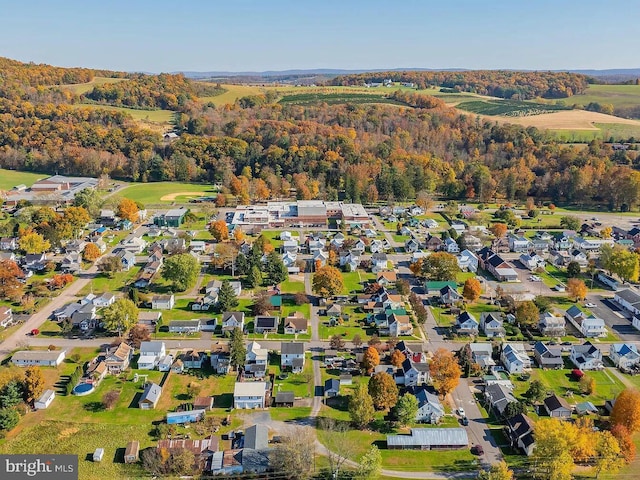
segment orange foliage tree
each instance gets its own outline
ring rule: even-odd
[[[134,222],[138,220],[138,214],[139,210],[138,206],[135,201],[127,198],[123,198],[118,205],[117,211],[117,215],[121,218]]]
[[[429,366],[430,373],[433,385],[440,395],[445,396],[456,388],[459,382],[461,371],[459,365],[452,352],[443,348],[439,348],[434,354],[431,362]]]
[[[574,298],[577,301],[586,298],[587,292],[587,288],[583,280],[575,278],[570,278],[567,283],[567,291],[570,297]]]
[[[86,261],[92,262],[99,258],[101,254],[99,247],[95,243],[90,243],[85,246],[83,253],[83,259]]]
[[[363,356],[363,367],[367,373],[371,373],[376,366],[380,364],[380,359],[378,351],[374,346],[368,347]]]
[[[493,234],[498,238],[502,237],[506,234],[507,230],[507,225],[503,223],[495,223],[491,225],[490,229]]]
[[[480,298],[481,292],[481,285],[479,281],[475,278],[470,278],[465,281],[463,289],[463,297],[470,302],[474,302]]]
[[[228,228],[226,222],[221,219],[213,222],[209,230],[211,234],[217,242],[228,240],[229,234]]]
[[[616,399],[610,418],[611,423],[613,426],[620,425],[624,426],[631,434],[635,433],[640,430],[640,392],[634,389],[627,388],[620,393]]]
[[[390,363],[394,366],[399,368],[406,359],[406,356],[399,350],[394,350],[391,355],[390,358]]]

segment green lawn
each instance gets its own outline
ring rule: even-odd
[[[359,271],[354,272],[342,272],[344,287],[342,293],[346,295],[354,293],[358,293],[362,291],[361,279]]]
[[[292,293],[305,292],[305,286],[304,281],[292,280],[290,279],[280,284],[280,287],[283,294],[289,293],[294,294]]]
[[[123,189],[118,193],[122,196],[146,204],[169,204],[177,201],[185,203],[190,199],[201,196],[213,196],[218,194],[217,190],[214,186],[206,184],[202,184],[175,182],[159,182],[155,183],[133,183]],[[168,195],[181,193],[184,195],[178,195],[173,199],[165,198],[163,201],[162,198]]]
[[[15,186],[23,184],[29,187],[38,180],[48,177],[47,174],[40,173],[24,172],[4,169],[0,169],[0,190],[9,190]]]
[[[79,292],[80,295],[86,295],[91,292],[98,295],[105,292],[116,292],[123,291],[125,286],[136,277],[141,268],[140,266],[135,266],[128,271],[124,271],[116,273],[111,278],[106,275],[101,274],[91,281],[84,287]]]

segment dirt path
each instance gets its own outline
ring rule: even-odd
[[[204,192],[194,192],[187,191],[183,192],[178,192],[165,195],[160,198],[161,201],[172,201],[176,200],[177,197],[182,196],[204,196]]]

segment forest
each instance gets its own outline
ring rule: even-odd
[[[329,84],[346,86],[361,85],[374,82],[382,82],[387,79],[393,82],[401,82],[412,83],[421,89],[429,87],[440,87],[461,92],[468,92],[516,100],[527,100],[539,97],[552,99],[559,98],[566,98],[576,94],[583,93],[588,86],[589,78],[585,75],[563,72],[484,70],[475,71],[400,71],[378,72],[342,75],[331,80]]]
[[[243,201],[287,194],[293,186],[300,198],[346,199],[357,202],[410,201],[420,193],[452,199],[482,201],[510,201],[532,197],[557,204],[598,203],[615,210],[635,209],[640,203],[640,161],[636,150],[613,150],[610,145],[594,139],[585,149],[559,143],[535,128],[500,124],[457,112],[436,98],[407,91],[388,92],[388,97],[398,104],[303,104],[279,103],[276,94],[247,98],[219,107],[199,99],[200,86],[180,76],[138,76],[106,86],[120,87],[122,94],[109,94],[100,101],[115,102],[137,96],[136,105],[158,105],[170,98],[180,108],[174,124],[180,139],[168,144],[159,133],[140,126],[128,114],[73,104],[77,99],[51,93],[55,88],[32,87],[45,79],[68,81],[55,67],[42,67],[42,74],[27,64],[22,69],[15,66],[5,71],[1,88],[9,84],[17,96],[0,96],[0,167],[50,173],[96,176],[107,174],[114,178],[147,182],[168,180],[218,182]],[[129,81],[147,85],[147,90],[130,89]],[[77,81],[87,81],[81,71],[69,74]],[[559,85],[566,75],[557,73]]]

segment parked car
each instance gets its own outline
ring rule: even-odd
[[[460,417],[465,418],[466,416],[464,408],[458,408],[457,412]]]
[[[587,308],[596,308],[597,306],[596,304],[592,303],[586,303],[583,305]]]
[[[467,417],[466,416],[461,419],[461,422],[463,426],[467,426],[469,425],[469,421]]]
[[[476,445],[471,448],[471,453],[480,456],[484,454],[484,452],[483,447],[480,445]]]

